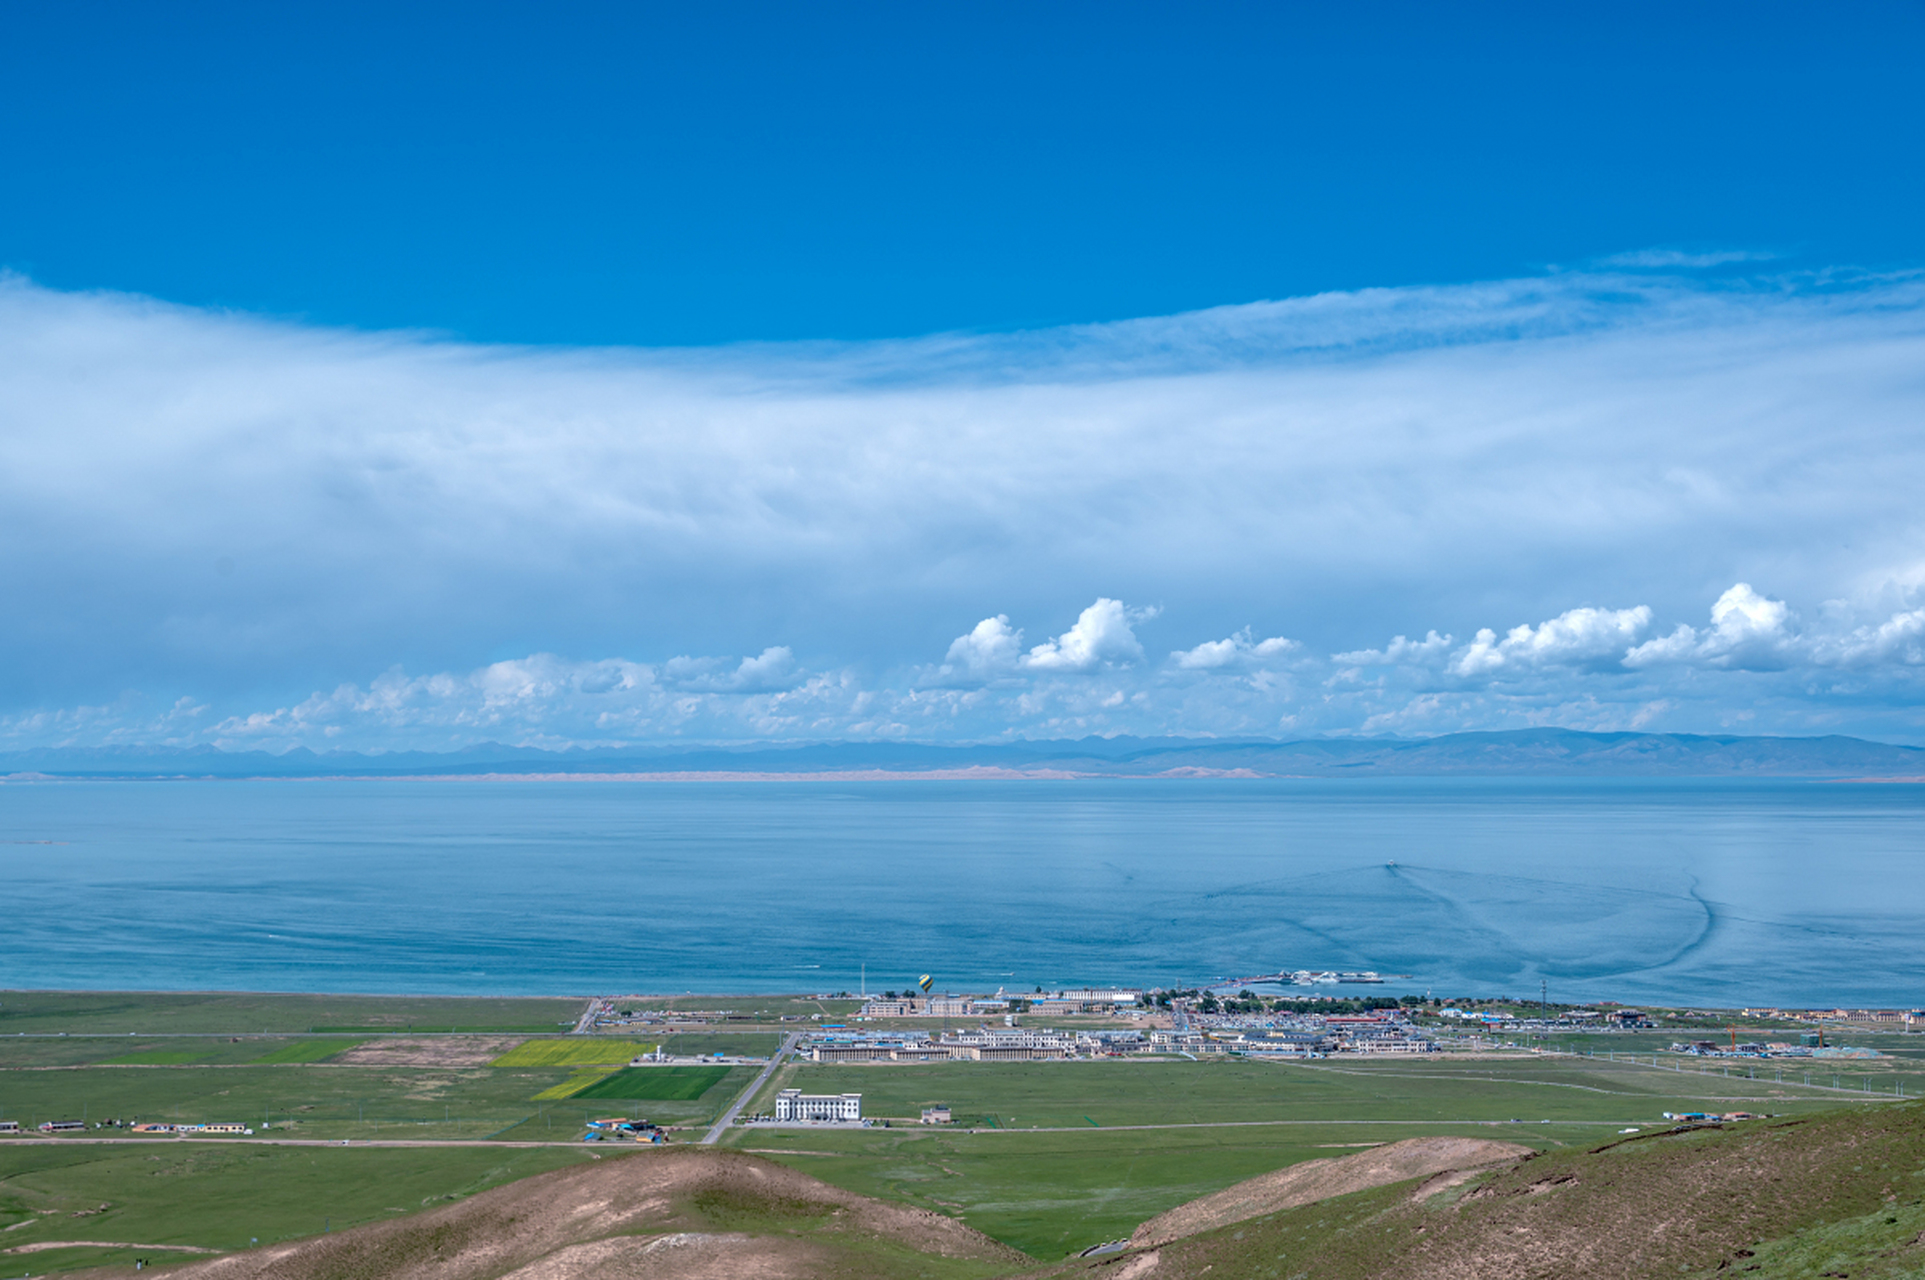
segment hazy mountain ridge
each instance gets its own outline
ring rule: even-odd
[[[1107,738],[966,745],[860,742],[685,747],[677,745],[563,750],[484,744],[449,752],[228,752],[209,747],[58,748],[0,753],[0,774],[98,778],[407,776],[572,773],[764,773],[804,775],[854,771],[915,772],[980,768],[1053,771],[1125,777],[1203,770],[1290,776],[1600,776],[1925,777],[1925,748],[1839,736],[1803,737],[1581,732],[1562,728],[1452,734],[1429,739],[1340,738],[1285,741]]]

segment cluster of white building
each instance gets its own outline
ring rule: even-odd
[[[986,1028],[945,1032],[936,1038],[925,1032],[823,1033],[801,1044],[798,1055],[815,1062],[918,1062],[952,1060],[989,1061],[1019,1061],[1073,1057],[1095,1051],[1102,1042],[1092,1035],[1019,1027]]]
[[[1011,997],[1001,993],[991,996],[906,994],[895,998],[881,997],[867,999],[857,1016],[863,1018],[949,1017],[962,1018],[1006,1015],[1020,1004],[1027,1012],[1044,1015],[1107,1013],[1140,1009],[1144,1003],[1142,990],[1132,988],[1086,988]]]
[[[1139,1053],[1234,1054],[1273,1057],[1318,1057],[1333,1053],[1427,1053],[1437,1051],[1438,1043],[1393,1010],[1363,1015],[1279,1015],[1264,1019],[1239,1018],[1234,1025],[1201,1025],[1201,1018],[1182,1029],[1122,1030],[1070,1030],[1006,1026],[942,1032],[938,1035],[916,1031],[823,1031],[799,1045],[798,1054],[806,1060],[825,1063],[910,1063],[947,1060],[1008,1061],[1107,1057]]]
[[[1152,1044],[1170,1051],[1198,1054],[1236,1054],[1266,1057],[1319,1057],[1335,1053],[1386,1054],[1419,1054],[1439,1051],[1437,1042],[1409,1022],[1399,1010],[1384,1010],[1373,1013],[1353,1015],[1274,1015],[1260,1019],[1241,1017],[1233,1020],[1197,1017],[1188,1030],[1160,1030],[1149,1033]]]

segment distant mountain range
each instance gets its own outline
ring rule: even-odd
[[[487,743],[452,752],[229,752],[210,747],[57,748],[0,753],[0,775],[75,778],[405,777],[465,775],[609,774],[719,774],[798,775],[884,773],[980,774],[1035,773],[1128,777],[1179,776],[1612,776],[1925,777],[1925,748],[1879,743],[1844,736],[1786,737],[1584,732],[1549,728],[1447,735],[1433,738],[1339,738],[1286,741],[1107,738],[966,745],[842,742],[803,745],[675,746],[550,750]]]

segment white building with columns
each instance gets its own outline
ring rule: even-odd
[[[779,1122],[805,1121],[822,1122],[861,1122],[861,1093],[845,1093],[838,1095],[808,1095],[795,1088],[779,1090],[775,1103],[775,1119]]]

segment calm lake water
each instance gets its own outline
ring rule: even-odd
[[[1925,1003],[1925,787],[1795,782],[1382,780],[783,783],[204,782],[0,784],[7,987],[490,993],[855,990],[864,963],[870,990],[903,986],[925,971],[948,989],[1204,981],[1295,968],[1371,969],[1413,977],[1380,990],[1534,997],[1547,979],[1553,998],[1720,1004]]]

